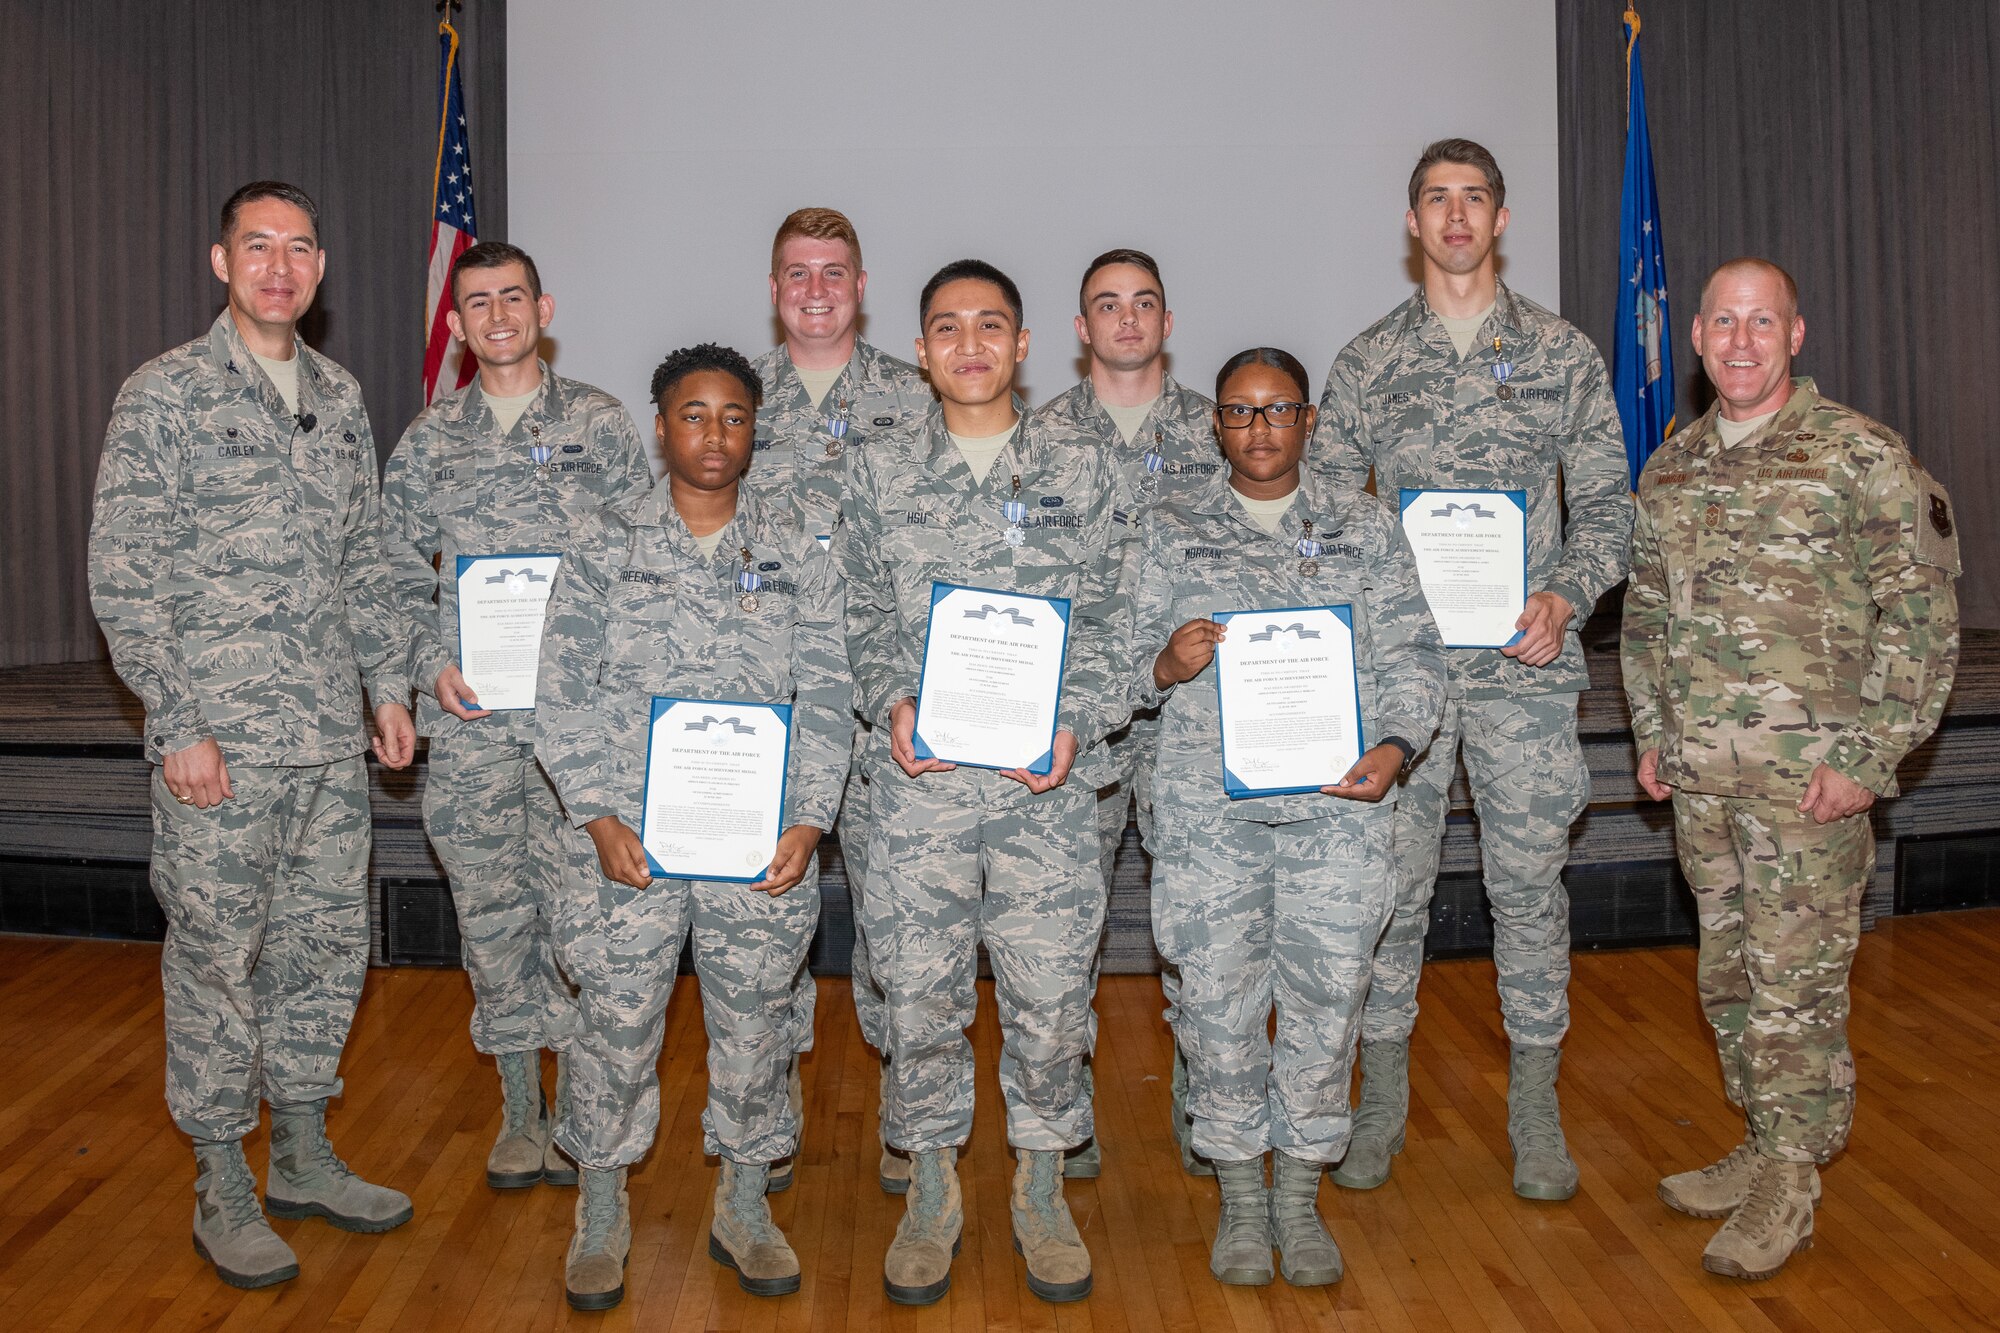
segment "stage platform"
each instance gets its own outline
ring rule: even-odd
[[[144,879],[150,836],[148,770],[140,748],[141,709],[104,662],[0,670],[0,931],[157,940],[165,926]],[[2000,902],[2000,631],[1968,631],[1953,695],[1941,730],[1902,768],[1906,796],[1877,806],[1878,863],[1865,917]],[[1673,865],[1670,815],[1664,806],[1641,800],[1634,781],[1629,719],[1618,677],[1615,616],[1598,615],[1584,632],[1594,688],[1583,695],[1579,722],[1592,777],[1591,807],[1575,827],[1568,878],[1578,947],[1669,942],[1693,938],[1690,901]],[[415,765],[400,774],[370,762],[374,807],[374,958],[379,964],[456,962],[458,936],[441,870],[421,826],[422,750]],[[1478,883],[1476,827],[1461,775],[1456,785],[1429,945],[1434,956],[1478,954],[1490,948],[1490,924]],[[1146,972],[1157,967],[1150,926],[1148,861],[1129,829],[1112,886],[1105,971]],[[852,928],[844,870],[834,839],[823,842],[823,914],[812,962],[821,975],[845,973]]]
[[[1167,1131],[1169,1041],[1152,977],[1106,977],[1100,991],[1096,1106],[1104,1174],[1065,1190],[1096,1271],[1089,1299],[1057,1308],[1032,1298],[1009,1242],[1008,1156],[995,1073],[999,1035],[988,984],[971,1034],[979,1064],[974,1137],[960,1166],[967,1226],[950,1293],[927,1311],[889,1305],[879,1272],[902,1205],[875,1184],[877,1067],[856,1026],[845,980],[822,979],[815,1049],[804,1059],[805,1127],[794,1188],[771,1200],[804,1268],[801,1291],[772,1301],[750,1297],[705,1253],[714,1172],[701,1156],[704,1033],[692,980],[682,979],[667,1013],[659,1142],[630,1178],[634,1233],[624,1306],[609,1316],[570,1313],[560,1287],[576,1192],[488,1189],[481,1169],[500,1119],[497,1075],[468,1042],[469,992],[459,972],[406,967],[371,973],[342,1067],[347,1089],[328,1117],[334,1142],[361,1173],[411,1194],[415,1220],[384,1236],[349,1235],[317,1221],[275,1223],[299,1255],[301,1277],[272,1291],[240,1293],[217,1282],[189,1245],[193,1158],[162,1104],[163,1033],[157,945],[0,938],[0,1327],[25,1333],[244,1330],[524,1333],[528,1330],[1044,1330],[1383,1333],[1585,1330],[1932,1333],[2000,1324],[2000,1148],[1990,1110],[2000,1095],[2000,911],[1895,919],[1863,942],[1854,975],[1858,1112],[1849,1150],[1826,1170],[1814,1244],[1773,1281],[1751,1285],[1703,1274],[1699,1254],[1717,1225],[1671,1213],[1653,1197],[1659,1176],[1715,1159],[1738,1140],[1742,1120],[1722,1100],[1713,1048],[1692,991],[1693,951],[1682,947],[1580,954],[1560,1092],[1582,1190],[1567,1204],[1530,1203],[1512,1196],[1504,1101],[1507,1055],[1487,960],[1445,961],[1428,968],[1414,1047],[1409,1142],[1386,1186],[1360,1195],[1323,1185],[1319,1205],[1344,1253],[1348,1275],[1334,1288],[1222,1288],[1206,1271],[1217,1206],[1215,1181],[1184,1176]],[[260,1178],[267,1154],[261,1130],[246,1145]]]

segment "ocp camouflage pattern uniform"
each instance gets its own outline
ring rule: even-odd
[[[371,837],[362,688],[377,703],[405,703],[404,644],[379,543],[380,502],[372,438],[359,387],[343,369],[294,338],[299,367],[296,416],[261,370],[225,309],[208,333],[142,366],[122,386],[107,430],[90,541],[91,600],[120,677],[146,705],[145,752],[152,763],[209,738],[220,747],[235,795],[206,810],[179,803],[154,768],[152,884],[169,923],[162,964],[167,1040],[167,1100],[177,1126],[197,1140],[238,1141],[257,1125],[259,1094],[276,1106],[322,1102],[342,1091],[337,1067],[365,976],[368,944],[366,876]]]
[[[1896,765],[1936,728],[1952,684],[1959,639],[1953,579],[1961,569],[1950,501],[1893,430],[1818,394],[1811,379],[1801,379],[1772,422],[1732,447],[1721,443],[1715,409],[1662,445],[1641,474],[1633,570],[1625,601],[1622,661],[1637,751],[1659,750],[1658,778],[1673,787],[1678,860],[1696,896],[1700,927],[1698,990],[1717,1039],[1726,1095],[1745,1111],[1759,1152],[1796,1162],[1825,1162],[1845,1144],[1853,1114],[1855,1073],[1846,1033],[1849,973],[1858,938],[1860,905],[1874,868],[1874,835],[1868,812],[1820,825],[1797,807],[1819,763],[1884,797],[1897,794]]]
[[[384,536],[402,610],[412,626],[411,670],[418,693],[417,729],[430,739],[424,802],[425,826],[449,877],[474,1004],[471,1033],[475,1049],[492,1055],[560,1047],[576,1024],[576,1001],[555,963],[550,934],[551,906],[559,878],[564,820],[553,788],[534,757],[534,710],[506,710],[467,722],[441,709],[435,695],[438,672],[459,663],[457,558],[509,554],[562,554],[586,518],[611,500],[649,490],[652,479],[642,441],[626,408],[600,389],[556,376],[544,366],[541,389],[508,433],[501,435],[478,381],[428,406],[409,426],[387,464],[384,481]]]
[[[1160,396],[1128,444],[1100,402],[1089,377],[1036,410],[1052,427],[1089,436],[1105,448],[1114,460],[1140,515],[1163,501],[1198,493],[1209,479],[1226,469],[1215,435],[1212,400],[1164,375]],[[1135,811],[1143,840],[1149,833],[1151,820],[1150,758],[1158,732],[1158,710],[1150,707],[1135,710],[1130,723],[1106,740],[1117,783],[1099,794],[1100,861],[1104,879],[1108,886],[1128,819]],[[1140,544],[1132,542],[1128,549],[1136,556]]]
[[[1406,1041],[1414,1027],[1429,905],[1435,886],[1456,756],[1463,751],[1479,827],[1485,888],[1494,916],[1494,950],[1504,1027],[1515,1047],[1556,1047],[1568,1028],[1569,910],[1561,875],[1568,856],[1570,825],[1588,804],[1589,776],[1577,734],[1577,696],[1589,683],[1578,631],[1600,595],[1625,576],[1632,520],[1621,428],[1601,357],[1581,331],[1500,283],[1494,309],[1463,359],[1421,291],[1348,344],[1329,371],[1309,458],[1337,486],[1358,490],[1374,468],[1377,493],[1394,506],[1401,489],[1522,489],[1528,494],[1528,590],[1557,592],[1574,608],[1559,658],[1540,669],[1504,656],[1496,649],[1446,649],[1450,688],[1437,739],[1410,769],[1397,809],[1395,844],[1399,880],[1396,913],[1375,955],[1373,981],[1363,1020],[1364,1040]],[[1512,366],[1500,397],[1496,362]]]
[[[1275,1147],[1305,1160],[1338,1162],[1349,1142],[1349,1069],[1374,948],[1396,900],[1390,849],[1396,792],[1376,805],[1318,793],[1230,800],[1222,786],[1221,723],[1216,668],[1161,692],[1153,682],[1153,663],[1179,625],[1223,611],[1346,604],[1351,606],[1363,733],[1368,744],[1392,735],[1424,747],[1442,714],[1447,687],[1443,654],[1407,542],[1388,508],[1366,493],[1335,491],[1309,474],[1275,538],[1251,521],[1231,493],[1226,474],[1147,513],[1139,565],[1130,684],[1134,706],[1161,708],[1153,789],[1154,929],[1162,954],[1181,970],[1177,1040],[1187,1063],[1195,1149],[1218,1162],[1258,1158]],[[1297,549],[1307,519],[1324,549],[1309,575]],[[1266,1028],[1274,1002],[1277,1014],[1276,1059]],[[1240,616],[1229,625],[1232,636],[1257,628]]]
[[[611,1170],[637,1163],[655,1138],[659,1117],[658,1063],[678,956],[690,929],[709,1042],[705,1150],[743,1163],[767,1163],[795,1152],[799,1123],[786,1089],[792,1034],[789,992],[818,920],[817,858],[801,883],[779,897],[742,883],[657,879],[642,891],[605,878],[584,825],[609,815],[639,833],[652,696],[793,705],[784,826],[832,826],[850,749],[852,690],[843,635],[844,603],[830,555],[786,513],[745,490],[712,558],[702,555],[661,481],[650,493],[614,502],[576,534],[548,609],[538,684],[536,752],[560,795],[570,823],[556,922],[557,958],[579,989],[581,1028],[570,1045],[571,1106],[555,1125],[558,1144],[586,1169]],[[762,580],[749,609],[736,582],[746,563]]]
[[[913,428],[921,422],[935,400],[917,367],[893,357],[857,338],[848,365],[816,407],[782,343],[753,362],[766,390],[757,415],[753,459],[744,484],[777,502],[790,504],[799,524],[829,548],[840,519],[846,472],[845,455],[888,430]],[[837,829],[852,904],[857,904],[867,865],[869,786],[861,758],[867,743],[867,724],[857,718],[850,766]],[[873,981],[857,905],[855,909],[850,977],[856,1012],[865,1040],[878,1051],[886,1048],[882,991]],[[812,1048],[816,992],[809,970],[802,966],[795,982],[796,1052]]]
[[[920,428],[883,437],[850,456],[844,523],[835,542],[847,580],[849,641],[859,710],[874,726],[867,762],[874,804],[869,863],[861,907],[876,979],[888,1002],[887,1141],[911,1153],[965,1144],[972,1121],[975,1068],[965,1030],[975,1015],[976,944],[983,940],[994,970],[1003,1040],[999,1071],[1012,1145],[1045,1152],[1077,1146],[1092,1134],[1091,1106],[1083,1091],[1091,966],[1105,919],[1105,892],[1097,858],[1096,791],[1114,775],[1103,740],[1124,723],[1131,603],[1120,578],[1130,515],[1111,458],[1091,440],[1025,417],[983,481],[975,480],[934,408]],[[895,703],[916,697],[934,581],[1072,600],[1072,618],[1058,725],[1075,736],[1079,753],[1066,782],[1040,795],[992,770],[965,767],[908,778],[890,755],[889,721]],[[1022,546],[1007,545],[1003,510],[1017,479],[1027,511]]]

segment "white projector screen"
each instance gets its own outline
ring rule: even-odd
[[[1424,143],[1451,134],[1480,139],[1502,163],[1513,222],[1499,246],[1504,279],[1548,307],[1558,305],[1557,95],[1554,0],[1242,0],[1028,0],[971,12],[907,0],[671,5],[652,0],[511,0],[508,34],[509,238],[533,254],[558,305],[550,354],[559,371],[617,394],[650,434],[649,373],[667,350],[711,339],[756,355],[781,340],[767,288],[771,234],[794,207],[835,206],[855,221],[869,278],[861,332],[871,343],[911,360],[919,289],[940,264],[968,255],[995,262],[1021,285],[1033,338],[1022,389],[1036,405],[1074,384],[1084,366],[1072,324],[1083,264],[1112,246],[1135,246],[1157,257],[1177,326],[1168,347],[1175,376],[1206,393],[1227,356],[1260,343],[1293,351],[1318,381],[1343,343],[1410,294],[1418,271],[1403,221],[1408,173]]]

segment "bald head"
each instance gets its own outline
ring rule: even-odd
[[[1704,284],[1700,300],[1700,312],[1704,315],[1710,314],[1717,291],[1741,283],[1773,284],[1773,305],[1787,322],[1799,314],[1798,292],[1796,282],[1786,270],[1772,262],[1758,257],[1740,257],[1726,262],[1712,272]]]

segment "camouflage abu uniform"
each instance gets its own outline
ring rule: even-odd
[[[641,891],[603,877],[585,824],[612,815],[638,833],[652,695],[793,704],[793,734],[783,826],[831,827],[850,750],[852,686],[842,632],[844,605],[830,556],[785,514],[746,491],[712,558],[703,556],[660,482],[650,493],[616,502],[587,523],[573,542],[548,609],[538,685],[536,750],[573,824],[556,918],[557,959],[579,988],[582,1027],[570,1046],[571,1104],[554,1131],[559,1145],[587,1169],[612,1170],[638,1162],[652,1142],[659,1122],[658,1061],[680,947],[690,930],[709,1040],[709,1094],[703,1117],[705,1150],[745,1163],[768,1163],[795,1151],[798,1125],[785,1088],[792,1040],[789,991],[818,919],[817,869],[780,897],[737,883],[657,879]],[[747,610],[735,581],[745,565],[743,551],[763,582]]]
[[[932,393],[916,367],[886,354],[857,338],[849,364],[816,407],[798,376],[786,346],[780,345],[757,359],[753,365],[766,389],[757,417],[753,459],[744,484],[777,502],[790,504],[801,527],[828,546],[839,523],[845,476],[844,455],[886,431],[917,426],[931,407]],[[852,903],[857,903],[867,864],[869,790],[861,759],[866,743],[866,724],[857,721],[851,765],[840,811],[838,833]],[[885,1048],[885,1021],[880,988],[873,982],[857,907],[855,913],[850,977],[857,1015],[866,1041],[879,1051]],[[810,972],[802,966],[793,988],[798,1029],[794,1049],[803,1052],[812,1046],[816,992]]]
[[[1721,443],[1715,410],[1664,443],[1644,468],[1623,630],[1623,667],[1638,752],[1659,749],[1659,779],[1673,787],[1678,860],[1696,896],[1701,930],[1698,991],[1716,1034],[1727,1096],[1745,1110],[1760,1153],[1796,1162],[1824,1162],[1845,1144],[1854,1105],[1854,1063],[1847,1043],[1848,975],[1858,939],[1860,901],[1874,870],[1874,836],[1868,812],[1821,825],[1797,809],[1813,769],[1822,763],[1881,796],[1896,795],[1896,765],[1937,727],[1952,681],[1959,641],[1953,579],[1961,569],[1949,500],[1892,430],[1820,395],[1803,378],[1772,422],[1732,447]]]
[[[410,664],[418,693],[417,726],[430,740],[424,804],[425,825],[448,875],[463,941],[462,954],[474,993],[473,1044],[481,1053],[498,1054],[558,1047],[575,1025],[575,1000],[554,963],[549,924],[563,853],[563,818],[553,789],[534,758],[534,711],[508,710],[468,722],[442,710],[434,696],[438,672],[457,663],[457,557],[523,553],[562,553],[587,516],[611,500],[650,489],[651,475],[638,433],[624,407],[601,390],[556,376],[544,366],[540,393],[502,437],[478,381],[426,408],[408,428],[386,466],[383,533],[400,603],[414,630]]]
[[[1215,437],[1212,400],[1164,375],[1160,396],[1128,444],[1100,402],[1088,377],[1036,410],[1051,428],[1089,436],[1105,448],[1119,468],[1128,493],[1136,498],[1139,515],[1161,502],[1199,491],[1207,479],[1227,470]],[[1143,838],[1151,832],[1150,756],[1158,731],[1158,710],[1148,707],[1135,712],[1128,726],[1113,734],[1106,743],[1118,784],[1099,795],[1100,856],[1102,873],[1108,886],[1128,817],[1135,808]],[[1138,542],[1129,546],[1136,555]]]
[[[1317,793],[1231,800],[1222,789],[1219,700],[1215,667],[1163,692],[1153,684],[1153,662],[1179,625],[1220,612],[1286,606],[1352,605],[1364,738],[1401,737],[1421,749],[1442,713],[1446,690],[1443,652],[1406,541],[1388,508],[1364,493],[1332,491],[1309,474],[1275,538],[1251,521],[1220,474],[1192,495],[1148,512],[1139,564],[1131,680],[1134,705],[1161,707],[1153,790],[1154,924],[1161,952],[1181,970],[1177,1040],[1187,1062],[1195,1148],[1218,1162],[1259,1158],[1274,1147],[1305,1160],[1337,1162],[1347,1146],[1349,1068],[1373,950],[1395,902],[1391,849],[1395,791],[1377,805]],[[1304,574],[1296,547],[1306,518],[1325,547],[1314,575]],[[1275,1060],[1266,1026],[1274,1001],[1278,1017]]]
[[[337,1067],[365,975],[368,949],[366,875],[370,841],[362,686],[378,704],[406,701],[403,640],[380,547],[376,459],[360,389],[349,374],[295,339],[299,368],[296,417],[261,370],[225,309],[208,333],[142,366],[122,387],[107,431],[90,542],[91,599],[120,676],[146,705],[145,751],[152,762],[211,737],[220,747],[236,795],[205,811],[176,801],[154,769],[152,885],[169,922],[162,962],[167,1038],[167,1101],[177,1125],[196,1140],[238,1141],[257,1125],[259,1093],[275,1105],[323,1102],[341,1091]]]
[[[1359,489],[1373,466],[1378,493],[1393,504],[1401,488],[1524,489],[1528,497],[1528,591],[1555,591],[1576,609],[1557,660],[1537,669],[1488,649],[1446,649],[1450,694],[1436,740],[1410,769],[1397,809],[1395,839],[1399,881],[1396,913],[1378,949],[1363,1024],[1364,1040],[1407,1041],[1416,1020],[1416,994],[1456,755],[1462,747],[1479,824],[1485,887],[1495,920],[1495,956],[1505,1031],[1516,1047],[1557,1046],[1568,1026],[1569,914],[1561,873],[1569,852],[1569,828],[1588,802],[1589,778],[1576,732],[1577,693],[1589,686],[1578,630],[1600,595],[1625,575],[1632,519],[1621,428],[1600,355],[1577,329],[1501,284],[1493,311],[1463,359],[1421,291],[1347,345],[1330,370],[1310,451],[1315,465],[1339,486]],[[1505,400],[1497,392],[1494,365],[1511,363]]]
[[[1106,911],[1097,855],[1095,791],[1113,774],[1102,741],[1126,721],[1125,680],[1131,609],[1120,580],[1129,511],[1120,505],[1115,465],[1095,443],[1025,417],[983,481],[977,481],[947,434],[941,409],[933,409],[920,429],[893,434],[850,456],[844,525],[835,541],[847,580],[849,638],[859,711],[875,725],[867,761],[874,803],[870,864],[861,904],[875,975],[886,995],[889,1045],[888,1143],[913,1153],[965,1144],[972,1123],[974,1070],[966,1029],[975,1014],[976,944],[983,939],[993,966],[1003,1035],[1000,1075],[1012,1145],[1041,1152],[1073,1147],[1092,1135],[1091,1109],[1082,1084],[1092,967]],[[934,580],[1073,600],[1059,726],[1075,735],[1079,754],[1066,783],[1040,795],[993,771],[966,767],[909,778],[890,756],[888,722],[895,703],[916,697]],[[1028,513],[1021,547],[1007,545],[1003,512],[1016,478]]]

